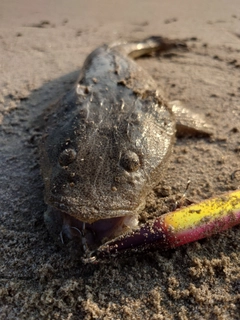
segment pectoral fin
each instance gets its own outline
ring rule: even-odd
[[[175,116],[176,122],[177,137],[188,136],[194,136],[198,135],[209,136],[213,134],[213,128],[204,120],[203,116],[194,112],[186,107],[181,101],[177,100],[169,102],[169,103]]]

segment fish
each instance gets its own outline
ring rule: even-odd
[[[76,82],[73,87],[54,104],[45,118],[45,131],[40,142],[40,164],[45,188],[44,197],[48,208],[44,214],[44,218],[47,228],[54,238],[64,243],[65,239],[79,238],[84,252],[91,250],[108,241],[138,227],[139,213],[144,209],[147,196],[152,189],[161,182],[169,161],[177,134],[196,134],[211,135],[210,126],[199,116],[187,108],[178,100],[168,102],[164,93],[154,80],[134,59],[173,50],[188,50],[186,41],[172,40],[159,36],[153,36],[141,41],[102,45],[87,56]]]

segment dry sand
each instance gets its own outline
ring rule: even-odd
[[[1,122],[0,141],[0,235],[1,239],[0,256],[0,319],[202,319],[240,319],[240,228],[236,227],[219,235],[166,252],[158,251],[119,257],[104,264],[84,265],[76,252],[60,249],[52,241],[44,225],[43,214],[46,207],[43,198],[43,188],[38,161],[37,141],[41,133],[38,123],[38,118],[49,104],[67,90],[74,82],[84,59],[91,50],[101,44],[117,40],[136,40],[152,35],[161,35],[173,38],[188,39],[189,52],[172,54],[138,61],[156,80],[171,99],[181,99],[198,112],[202,112],[216,130],[213,139],[182,139],[177,141],[164,181],[149,197],[143,217],[156,216],[168,208],[168,204],[183,192],[188,178],[192,181],[188,197],[196,201],[239,188],[240,179],[230,180],[230,174],[240,167],[240,11],[239,0],[222,1],[218,0],[182,0],[142,1],[138,0],[66,1],[32,1],[0,0],[0,118]],[[163,190],[169,197],[162,198]]]

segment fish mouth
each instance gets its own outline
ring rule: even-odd
[[[55,238],[60,236],[62,244],[65,242],[63,238],[72,240],[74,238],[79,238],[83,248],[85,243],[90,250],[95,249],[102,244],[138,227],[138,213],[145,207],[145,202],[133,208],[128,206],[124,207],[116,206],[112,205],[111,207],[106,209],[103,205],[99,206],[96,206],[91,203],[85,203],[82,205],[70,198],[61,198],[60,201],[54,197],[50,197],[44,200],[48,203],[49,207],[45,214],[45,222],[50,232],[54,231]]]
[[[138,215],[133,213],[132,211],[129,211],[130,214],[111,218],[100,219],[91,223],[82,221],[67,213],[58,209],[53,207],[49,207],[47,211],[45,212],[44,217],[45,222],[49,230],[57,230],[58,235],[56,234],[55,236],[60,236],[61,242],[64,243],[66,238],[71,240],[75,238],[80,238],[82,245],[85,243],[87,247],[92,250],[96,248],[107,241],[114,239],[114,238],[135,228],[137,228],[138,224]]]

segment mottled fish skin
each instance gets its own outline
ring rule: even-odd
[[[45,200],[48,205],[86,223],[91,223],[100,219],[106,219],[137,214],[144,207],[146,196],[153,187],[161,181],[164,172],[171,152],[175,137],[175,119],[171,108],[168,104],[152,78],[136,63],[129,56],[136,57],[139,50],[146,48],[151,52],[160,50],[164,43],[163,39],[154,37],[138,43],[128,45],[104,46],[98,48],[87,57],[76,85],[55,105],[47,118],[47,130],[43,137],[41,145],[41,169],[45,185]],[[174,46],[177,42],[169,42],[169,47]],[[139,55],[146,54],[139,51]]]

